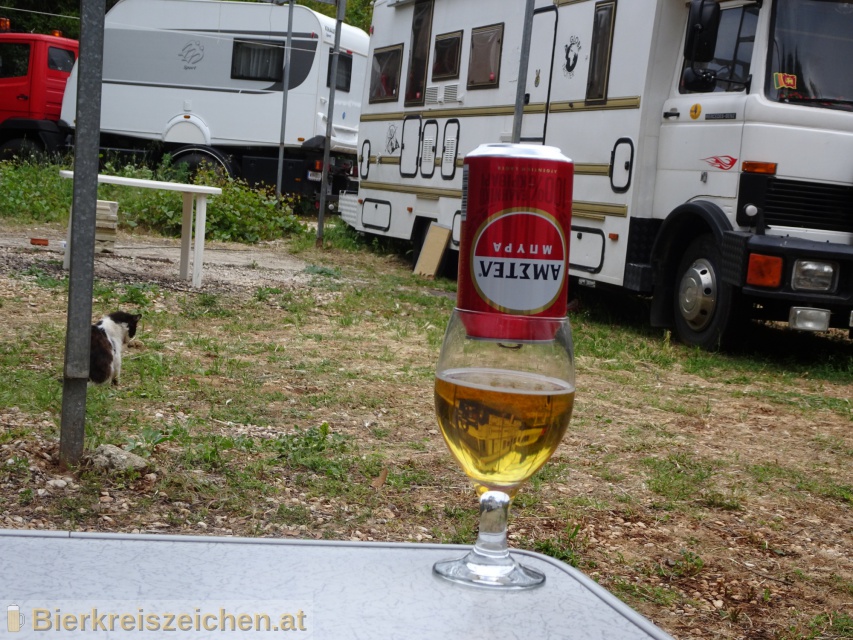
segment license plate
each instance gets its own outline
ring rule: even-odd
[[[315,181],[321,181],[322,179],[322,172],[312,171],[308,171],[308,180]]]

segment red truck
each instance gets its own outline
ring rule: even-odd
[[[68,130],[59,123],[62,100],[67,80],[78,56],[79,46],[77,40],[51,35],[8,32],[8,19],[0,19],[0,159],[35,152],[56,151],[65,147]]]

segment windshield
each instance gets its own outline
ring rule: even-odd
[[[836,0],[779,0],[775,4],[774,27],[766,89],[767,98],[775,101],[809,105],[814,107],[853,110],[853,16],[853,3]]]

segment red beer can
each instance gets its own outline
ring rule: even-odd
[[[484,144],[466,156],[463,171],[463,192],[457,302],[457,307],[464,310],[482,312],[468,319],[466,329],[471,337],[508,340],[548,339],[552,336],[531,336],[526,317],[562,318],[566,316],[573,177],[573,163],[555,147],[520,144]],[[501,322],[487,314],[502,314]]]

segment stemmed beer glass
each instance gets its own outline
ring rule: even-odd
[[[457,309],[452,313],[438,360],[435,382],[435,405],[441,431],[454,458],[473,481],[480,500],[480,519],[478,539],[472,550],[462,558],[440,562],[433,566],[436,574],[452,581],[481,586],[521,589],[539,586],[546,579],[542,573],[520,564],[509,554],[506,535],[508,511],[511,500],[522,484],[547,462],[561,441],[571,418],[575,391],[575,376],[571,330],[568,319],[505,315]]]

